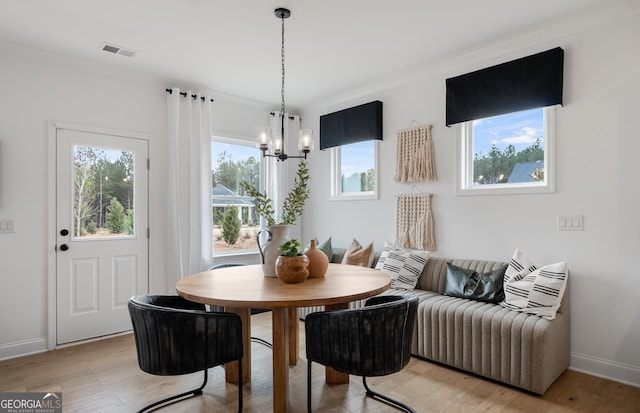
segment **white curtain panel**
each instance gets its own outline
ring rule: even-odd
[[[176,281],[185,276],[205,270],[211,266],[212,258],[212,221],[211,198],[211,155],[212,107],[210,97],[199,92],[185,91],[172,87],[172,93],[167,93],[168,125],[168,180],[167,185],[169,224],[167,230],[168,235],[167,258],[168,287],[171,292]],[[186,97],[180,95],[181,92],[187,92]]]

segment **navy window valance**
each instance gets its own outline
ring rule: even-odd
[[[535,108],[562,104],[563,88],[563,64],[564,52],[562,48],[558,47],[553,49],[515,60],[452,78],[446,79],[446,126],[452,124]]]
[[[368,103],[320,116],[320,150],[338,146],[370,140],[383,140],[382,121],[382,101],[374,101]]]

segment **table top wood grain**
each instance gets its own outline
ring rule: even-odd
[[[205,304],[231,307],[288,308],[342,303],[370,297],[388,289],[391,281],[388,275],[381,271],[363,267],[331,263],[324,278],[309,278],[302,283],[288,284],[276,278],[264,276],[260,265],[254,265],[230,267],[193,274],[178,281],[175,286],[178,294],[188,300]]]

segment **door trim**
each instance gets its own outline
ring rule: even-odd
[[[47,284],[47,322],[48,326],[47,339],[47,350],[56,349],[57,326],[56,322],[57,310],[56,271],[56,253],[55,248],[57,240],[56,213],[56,177],[57,159],[56,155],[57,129],[65,129],[83,132],[118,136],[146,140],[149,145],[149,136],[141,133],[65,122],[49,120],[47,128],[47,158],[48,164],[46,169],[48,174],[47,179],[47,209],[46,262]],[[150,273],[149,269],[150,259],[150,254],[148,254],[147,265],[148,270],[147,279],[148,284]],[[150,176],[147,182],[147,191],[149,191],[150,183]],[[150,240],[148,238],[148,248],[150,253]]]

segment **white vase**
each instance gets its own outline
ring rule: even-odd
[[[280,254],[279,247],[289,239],[289,225],[274,225],[262,231],[259,231],[257,235],[258,247],[262,257],[262,265],[263,275],[267,277],[276,277],[275,266],[275,261]],[[262,232],[267,233],[267,240],[263,243],[260,242],[260,236]]]

